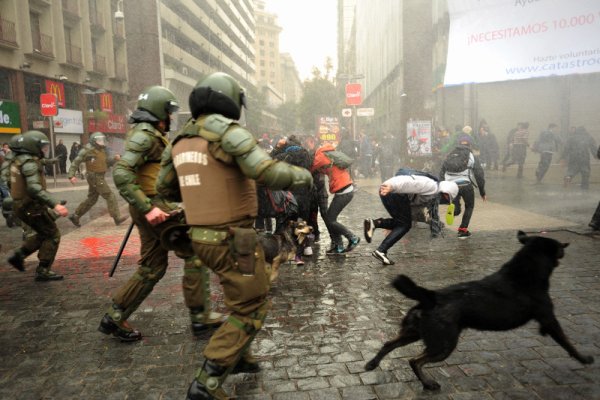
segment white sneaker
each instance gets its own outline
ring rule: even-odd
[[[364,234],[365,238],[368,243],[371,243],[375,227],[372,219],[365,219],[363,222]]]
[[[372,256],[379,260],[385,265],[394,265],[394,262],[389,259],[386,254],[377,250],[374,250],[371,254],[373,255]]]
[[[308,246],[304,248],[303,253],[304,256],[312,256],[313,254],[313,250],[311,246]]]

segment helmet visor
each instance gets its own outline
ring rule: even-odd
[[[180,109],[179,105],[176,101],[172,100],[171,100],[167,102],[165,106],[165,109],[168,114],[172,114],[176,112]]]
[[[94,141],[96,145],[101,146],[105,146],[105,136],[101,135],[97,135],[99,136],[96,136]]]

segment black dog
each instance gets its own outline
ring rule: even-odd
[[[440,388],[439,384],[425,374],[422,368],[425,364],[442,361],[448,357],[456,347],[461,331],[466,328],[481,330],[501,331],[513,329],[523,325],[532,319],[540,323],[540,335],[549,335],[567,351],[569,355],[583,364],[593,363],[593,357],[580,354],[567,338],[554,314],[552,301],[549,295],[549,279],[552,272],[564,255],[564,248],[568,246],[553,239],[527,235],[519,230],[518,239],[524,245],[499,271],[480,280],[456,284],[436,291],[417,286],[408,276],[400,275],[391,283],[395,288],[407,297],[419,301],[417,305],[410,309],[402,321],[400,335],[395,339],[386,343],[374,358],[366,364],[366,370],[373,370],[378,366],[383,357],[396,348],[421,340],[426,344],[423,353],[417,357],[409,360],[410,366],[425,388],[429,390],[436,390]]]

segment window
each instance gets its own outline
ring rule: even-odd
[[[270,41],[272,42],[269,42],[269,47],[273,48],[274,46],[274,42]]]
[[[4,70],[0,70],[0,99],[12,100],[12,92],[10,76],[9,72]]]
[[[65,108],[70,109],[79,109],[79,100],[78,102],[79,94],[77,88],[74,84],[66,83],[64,84],[65,96]]]
[[[263,67],[265,66],[265,61],[263,60],[260,61],[260,66]]]
[[[260,46],[264,46],[264,40],[260,40],[259,42]]]
[[[42,89],[43,85],[42,78],[30,75],[25,75],[24,80],[26,102],[30,104],[39,105],[40,103],[40,96],[42,93]]]
[[[39,14],[34,13],[30,13],[30,20],[32,37],[33,47],[34,49],[41,50],[41,37],[40,18]]]

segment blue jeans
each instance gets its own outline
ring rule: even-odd
[[[391,230],[390,234],[383,240],[377,249],[379,251],[385,253],[411,229],[412,225],[411,206],[409,198],[406,194],[389,193],[387,196],[380,196],[382,203],[392,218],[381,218],[374,220],[374,227]]]
[[[354,193],[352,192],[342,194],[335,194],[327,210],[325,221],[325,223],[331,237],[332,244],[338,246],[343,246],[343,241],[342,237],[346,237],[349,241],[356,236],[346,227],[337,221],[338,216],[346,206],[350,203],[353,198]]]

